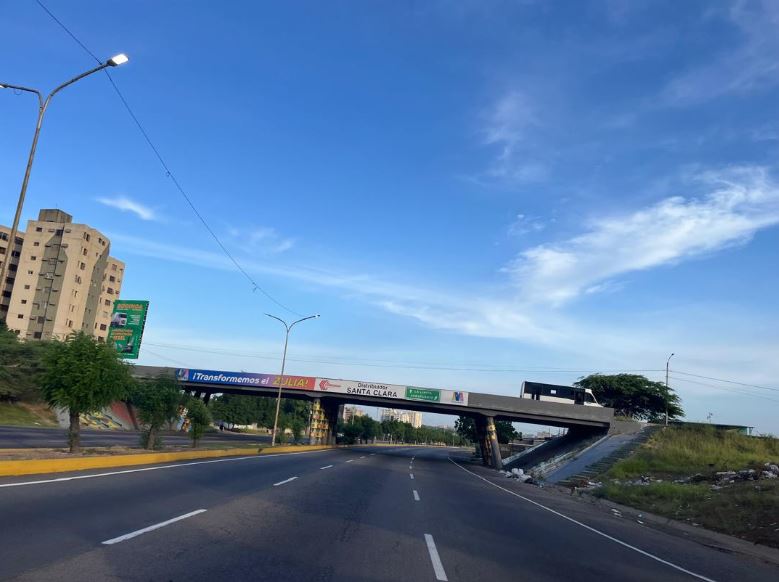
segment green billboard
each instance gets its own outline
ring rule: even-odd
[[[115,300],[107,342],[114,346],[122,358],[129,359],[134,359],[138,358],[149,302],[134,300]]]
[[[418,400],[432,402],[440,402],[440,391],[436,389],[431,389],[415,387],[406,387],[405,395],[408,400]]]

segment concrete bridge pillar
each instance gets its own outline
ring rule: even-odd
[[[323,444],[332,445],[336,445],[337,435],[337,428],[339,412],[339,405],[338,401],[325,401],[323,405],[325,416],[327,420],[327,428],[326,439]]]
[[[475,424],[476,438],[483,464],[487,466],[491,465],[491,456],[492,450],[488,443],[487,422],[486,418],[482,416],[477,416],[475,419]]]
[[[489,447],[491,450],[491,464],[494,469],[498,470],[502,470],[502,461],[494,419],[491,415],[486,418],[487,439],[489,443]]]

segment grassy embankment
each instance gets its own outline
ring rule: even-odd
[[[6,402],[0,401],[0,425],[44,427],[51,427],[58,426],[53,412],[44,403]]]
[[[594,492],[597,496],[663,516],[699,525],[758,543],[779,547],[779,479],[766,479],[739,481],[717,485],[716,471],[740,470],[754,468],[759,476],[766,462],[779,463],[779,439],[749,437],[732,432],[716,431],[712,428],[673,427],[658,432],[632,455],[616,464],[600,478],[605,485]],[[624,481],[649,476],[653,482],[640,485]],[[675,479],[687,478],[700,474],[689,483],[675,483]]]

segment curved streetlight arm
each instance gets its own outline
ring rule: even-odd
[[[27,92],[35,94],[38,98],[39,106],[43,107],[43,96],[39,90],[30,88],[22,86],[14,85],[0,82],[0,89],[4,88]]]
[[[10,263],[20,220],[35,154],[45,112],[53,96],[66,87],[94,73],[111,66],[117,66],[127,62],[127,57],[122,54],[114,57],[87,71],[72,78],[51,91],[44,100],[40,91],[22,86],[0,83],[0,89],[7,88],[36,94],[39,102],[39,110],[33,139],[13,221],[9,241],[9,252],[6,259],[0,266],[0,290],[5,289],[8,263]]]
[[[291,328],[284,320],[276,316],[266,313],[265,314],[265,315],[278,321],[282,323],[288,332]]]
[[[291,330],[296,324],[306,320],[318,318],[320,317],[319,313],[314,315],[308,316],[300,319],[294,322],[289,326],[289,330]]]

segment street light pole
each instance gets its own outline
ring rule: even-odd
[[[669,394],[669,367],[671,358],[676,354],[671,353],[667,360],[666,365],[665,388],[665,426],[668,426],[669,422],[668,404]]]
[[[7,272],[7,266],[10,261],[15,244],[15,240],[22,211],[35,154],[44,116],[51,100],[59,91],[83,78],[108,67],[114,67],[126,63],[129,59],[125,54],[119,54],[106,61],[98,66],[83,73],[58,86],[44,98],[39,90],[6,83],[0,83],[0,89],[11,89],[35,94],[38,98],[39,106],[38,118],[21,189],[11,230],[9,246],[10,251],[0,268],[0,289],[5,288],[5,279]]]
[[[275,446],[276,442],[276,436],[277,432],[280,407],[280,402],[284,377],[285,364],[288,342],[290,332],[296,324],[309,319],[320,318],[319,314],[308,316],[293,322],[292,324],[288,324],[283,319],[267,313],[265,315],[277,320],[283,324],[286,330],[284,348],[282,360],[281,373],[279,379],[279,384],[277,396],[271,447]]]

